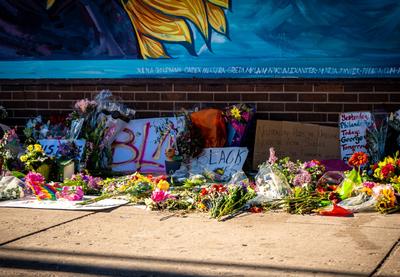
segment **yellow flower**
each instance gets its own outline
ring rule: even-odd
[[[197,206],[198,208],[198,209],[202,210],[206,210],[207,208],[204,203],[200,202],[200,204],[199,202]]]
[[[26,162],[27,160],[27,156],[26,155],[22,155],[20,158],[21,162]]]
[[[33,145],[29,145],[27,148],[28,151],[33,151],[34,148]]]
[[[236,120],[240,120],[241,116],[240,110],[236,107],[233,107],[231,110],[231,114]]]
[[[34,147],[35,151],[40,152],[44,151],[43,150],[40,144],[35,144]]]
[[[394,165],[395,164],[395,160],[391,157],[390,156],[385,158],[386,163],[389,163]]]
[[[371,196],[373,192],[371,191],[373,190],[367,187],[363,187],[361,190],[361,192],[363,192],[370,196]]]
[[[157,184],[157,188],[159,188],[161,190],[166,191],[168,190],[170,186],[168,182],[164,180],[160,180]]]
[[[391,178],[390,182],[396,184],[400,184],[400,176],[395,176]]]

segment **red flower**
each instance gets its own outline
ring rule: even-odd
[[[395,171],[395,166],[394,168],[393,164],[387,164],[382,168],[381,172],[384,177],[385,178],[386,178],[390,175]]]
[[[200,195],[203,196],[207,195],[208,194],[208,190],[206,188],[202,188],[200,192]]]
[[[350,158],[348,161],[348,163],[350,166],[359,167],[362,165],[366,164],[368,161],[368,155],[362,152],[355,152]]]
[[[259,213],[263,212],[263,208],[261,207],[254,206],[250,208],[249,211],[249,212],[254,213]]]
[[[211,186],[211,191],[218,192],[218,193],[222,193],[226,191],[226,187],[221,184],[215,184]]]

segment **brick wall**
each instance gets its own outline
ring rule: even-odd
[[[181,79],[99,80],[94,79],[86,80],[52,80],[0,80],[0,104],[6,107],[9,112],[9,118],[6,123],[10,125],[23,125],[27,118],[38,115],[65,114],[70,112],[75,101],[82,98],[91,98],[99,91],[103,89],[110,89],[114,95],[120,97],[127,105],[136,109],[138,118],[165,116],[184,108],[189,109],[196,106],[201,108],[211,106],[220,107],[239,102],[254,103],[257,108],[257,118],[262,119],[297,121],[314,123],[326,125],[337,125],[339,113],[347,111],[369,110],[374,111],[392,111],[400,109],[400,79],[365,79],[319,80],[275,79]]]

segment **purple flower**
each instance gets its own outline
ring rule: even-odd
[[[307,161],[309,162],[305,162],[303,166],[305,169],[313,167],[317,165],[314,161]]]
[[[312,179],[312,177],[310,173],[304,170],[302,170],[294,177],[293,181],[293,185],[296,186],[304,186],[311,183]]]
[[[250,117],[250,114],[247,112],[243,112],[242,115],[242,117],[246,122],[249,121]]]
[[[289,173],[294,174],[298,172],[298,168],[296,164],[294,162],[290,161],[289,161],[287,162],[286,162],[285,166],[289,172]]]

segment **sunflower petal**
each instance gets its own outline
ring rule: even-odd
[[[207,10],[209,22],[213,29],[218,32],[222,34],[226,34],[227,31],[227,27],[225,15],[224,11],[219,7],[215,5],[208,2],[207,3]]]
[[[229,7],[229,2],[231,1],[227,0],[207,0],[207,1],[223,8],[228,9]]]
[[[141,46],[141,54],[144,59],[151,58],[169,58],[164,49],[164,48],[161,43],[157,41],[146,36],[140,35],[139,34]]]
[[[180,17],[185,18],[193,22],[207,40],[209,36],[209,29],[207,20],[207,16],[205,4],[203,0],[183,0],[179,1],[173,0],[166,0],[162,1],[156,0],[144,0],[144,2],[152,8],[160,11],[165,14],[175,17]]]
[[[128,12],[132,14],[133,22],[136,29],[141,33],[147,36],[155,38],[161,40],[165,41],[178,42],[186,42],[191,43],[191,34],[189,28],[186,23],[183,19],[176,19],[155,11],[146,5],[141,1],[129,0],[126,5]]]
[[[49,9],[54,5],[55,1],[56,0],[47,0],[46,10],[47,9]]]

